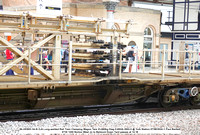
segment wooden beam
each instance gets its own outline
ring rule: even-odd
[[[2,75],[10,69],[15,65],[20,62],[20,61],[24,59],[24,57],[20,57],[20,58],[13,60],[15,61],[10,61],[6,66],[1,69],[0,70],[0,75]]]
[[[0,38],[0,43],[4,46],[6,46],[6,48],[13,52],[15,55],[19,56],[23,56],[24,55],[20,50],[15,47],[17,46],[15,46],[7,41],[7,40],[1,37]]]
[[[27,56],[28,56],[28,50],[27,50],[23,53],[13,45],[6,40],[4,38],[0,37],[0,43],[5,46],[15,54],[18,56],[22,56],[21,57],[11,62],[5,67],[0,70],[0,75],[4,74],[6,72],[16,64],[23,60],[24,59],[26,60],[24,60],[28,65],[28,62],[29,60]],[[31,65],[33,65],[33,68],[37,71],[42,75],[48,79],[54,80],[54,77],[40,66],[40,65],[31,60],[30,61]],[[50,36],[46,38],[43,40],[42,40],[36,44],[33,45],[31,49],[31,53],[33,52],[43,45],[50,40],[56,36],[54,35],[50,35]]]
[[[0,26],[4,27],[6,26],[10,26],[13,27],[11,26],[16,27],[20,26],[20,23],[7,23],[9,22],[4,23],[6,22],[2,23],[1,21]]]
[[[42,80],[47,80],[44,78],[32,76],[29,78],[33,79]],[[20,77],[28,78],[28,76],[26,75],[16,75]]]
[[[29,27],[32,28],[36,28],[49,29],[59,29],[60,26],[56,25],[44,25],[34,24],[30,24]]]
[[[55,35],[51,35],[47,37],[43,40],[40,40],[36,45],[35,43],[32,47],[31,45],[31,53],[32,53],[38,49],[46,43],[55,37]],[[27,49],[24,53],[27,57],[28,55],[28,51]]]
[[[55,78],[56,79],[60,79],[60,71],[61,73],[60,67],[61,57],[60,59],[61,55],[61,48],[60,50],[61,46],[61,35],[56,35],[55,42],[55,48],[56,48],[52,57],[53,57],[53,62],[52,63],[56,65],[52,66],[52,73]]]
[[[32,60],[30,58],[30,62],[33,67],[33,69],[40,73],[42,75],[46,78],[52,80],[56,79],[55,78],[41,66]],[[24,57],[26,58],[24,60],[27,64],[29,59],[28,58],[28,57]]]
[[[64,16],[66,15],[61,16],[43,15],[36,14],[27,12],[21,13],[14,12],[0,11],[0,20],[8,20],[8,22],[2,22],[0,24],[1,27],[2,25],[5,30],[4,26],[6,26],[6,28],[13,28],[10,30],[14,29],[16,29],[12,31],[15,32],[17,28],[19,31],[22,30],[24,31],[22,32],[33,31],[38,28],[39,29],[38,31],[44,30],[44,32],[55,33],[61,32],[61,34],[65,34],[65,33],[70,31],[71,32],[75,31],[78,32],[86,32],[92,34],[90,33],[100,34],[104,32],[111,32],[116,31],[122,33],[125,31],[121,30],[113,30],[101,29],[101,23],[111,22],[116,23],[121,23],[126,24],[131,22],[119,20],[111,20],[103,18],[93,18],[89,17],[71,16],[72,15]],[[35,18],[35,21],[42,22],[42,25],[41,25],[37,23],[32,23],[32,18]],[[54,23],[51,25],[43,25],[43,22],[47,23],[48,22]],[[81,26],[83,24],[91,24],[91,27]],[[5,32],[0,27],[1,31],[0,29],[1,32]],[[78,25],[73,25],[76,24],[81,24],[80,26]],[[69,26],[65,27],[67,23]],[[9,22],[11,20],[15,22]],[[60,25],[55,25],[57,24],[62,24]],[[48,32],[45,30],[49,30]],[[78,26],[80,27],[75,27]],[[8,29],[6,30],[9,31]]]
[[[32,65],[34,70],[35,70],[45,77],[45,78],[53,80],[56,79],[41,66],[32,60],[30,60],[31,65]],[[51,35],[45,38],[45,39],[40,41],[36,44],[34,44],[31,48],[31,53],[32,53],[46,43],[50,40],[55,37],[55,35]],[[29,59],[28,59],[27,55],[28,57],[28,50],[27,50],[23,53],[26,55],[25,62],[28,64]]]

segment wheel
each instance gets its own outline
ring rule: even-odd
[[[173,106],[172,105],[172,103],[166,103],[165,104],[164,99],[165,94],[166,96],[167,90],[161,90],[163,91],[159,91],[158,95],[158,99],[159,103],[160,106],[165,108]]]
[[[192,105],[196,105],[200,103],[200,94],[197,87],[193,87],[190,91],[190,92],[191,97],[189,99],[189,103]]]

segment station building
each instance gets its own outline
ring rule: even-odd
[[[176,50],[180,50],[184,51],[186,45],[189,45],[189,49],[190,51],[194,51],[192,55],[191,54],[192,59],[197,59],[194,61],[200,61],[200,42],[199,44],[200,36],[200,11],[199,13],[200,7],[200,2],[196,0],[187,1],[187,2],[183,0],[175,0],[174,3],[174,17],[172,25],[173,27],[172,31],[173,35],[173,49]],[[177,57],[175,53],[173,53],[172,57],[175,61]]]
[[[133,20],[133,24],[130,28],[130,33],[129,38],[122,38],[120,41],[127,45],[136,45],[139,50],[146,49],[162,49],[164,44],[167,49],[171,49],[171,37],[169,36],[166,37],[161,35],[161,11],[157,10],[148,9],[133,7],[128,6],[128,0],[121,0],[119,4],[116,7],[114,13],[114,19],[123,20]],[[80,16],[87,17],[107,18],[107,11],[104,4],[102,0],[63,0],[62,13],[66,15]],[[36,12],[37,0],[2,0],[3,10],[6,11],[25,11]],[[152,52],[150,51],[145,54],[145,61],[158,61],[161,59],[160,52]],[[142,51],[138,53],[138,58],[139,60],[143,59],[143,55]],[[116,23],[114,25],[115,29],[120,29],[121,25]],[[171,60],[171,55],[169,51],[166,60]],[[153,65],[150,66],[154,67]]]

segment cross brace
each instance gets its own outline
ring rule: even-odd
[[[24,53],[22,52],[13,45],[6,40],[4,38],[0,37],[0,42],[2,45],[7,47],[7,49],[11,50],[18,58],[12,61],[11,61],[4,67],[0,70],[0,75],[2,75],[10,69],[16,64],[23,60],[28,64],[28,63],[30,60],[30,63],[33,67],[33,69],[40,73],[42,75],[46,78],[49,79],[54,80],[54,77],[49,73],[41,66],[32,60],[31,59],[29,60],[28,55],[29,55],[28,51],[27,49]],[[36,44],[35,44],[30,48],[31,50],[30,49],[30,54],[32,53],[47,42],[55,37],[55,35],[51,35],[45,38],[45,39],[40,41]]]

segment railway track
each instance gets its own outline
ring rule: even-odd
[[[44,109],[28,110],[14,111],[8,112],[10,111],[4,112],[0,112],[0,122],[11,121],[31,121],[57,117],[71,117],[89,115],[111,114],[117,115],[120,114],[141,113],[155,112],[159,112],[176,111],[183,110],[200,109],[200,105],[196,106],[184,106],[182,105],[174,107],[166,108],[158,107],[158,104],[153,102],[148,102],[150,103],[136,104],[137,103],[131,104],[109,105],[88,106],[77,107],[57,108]]]

